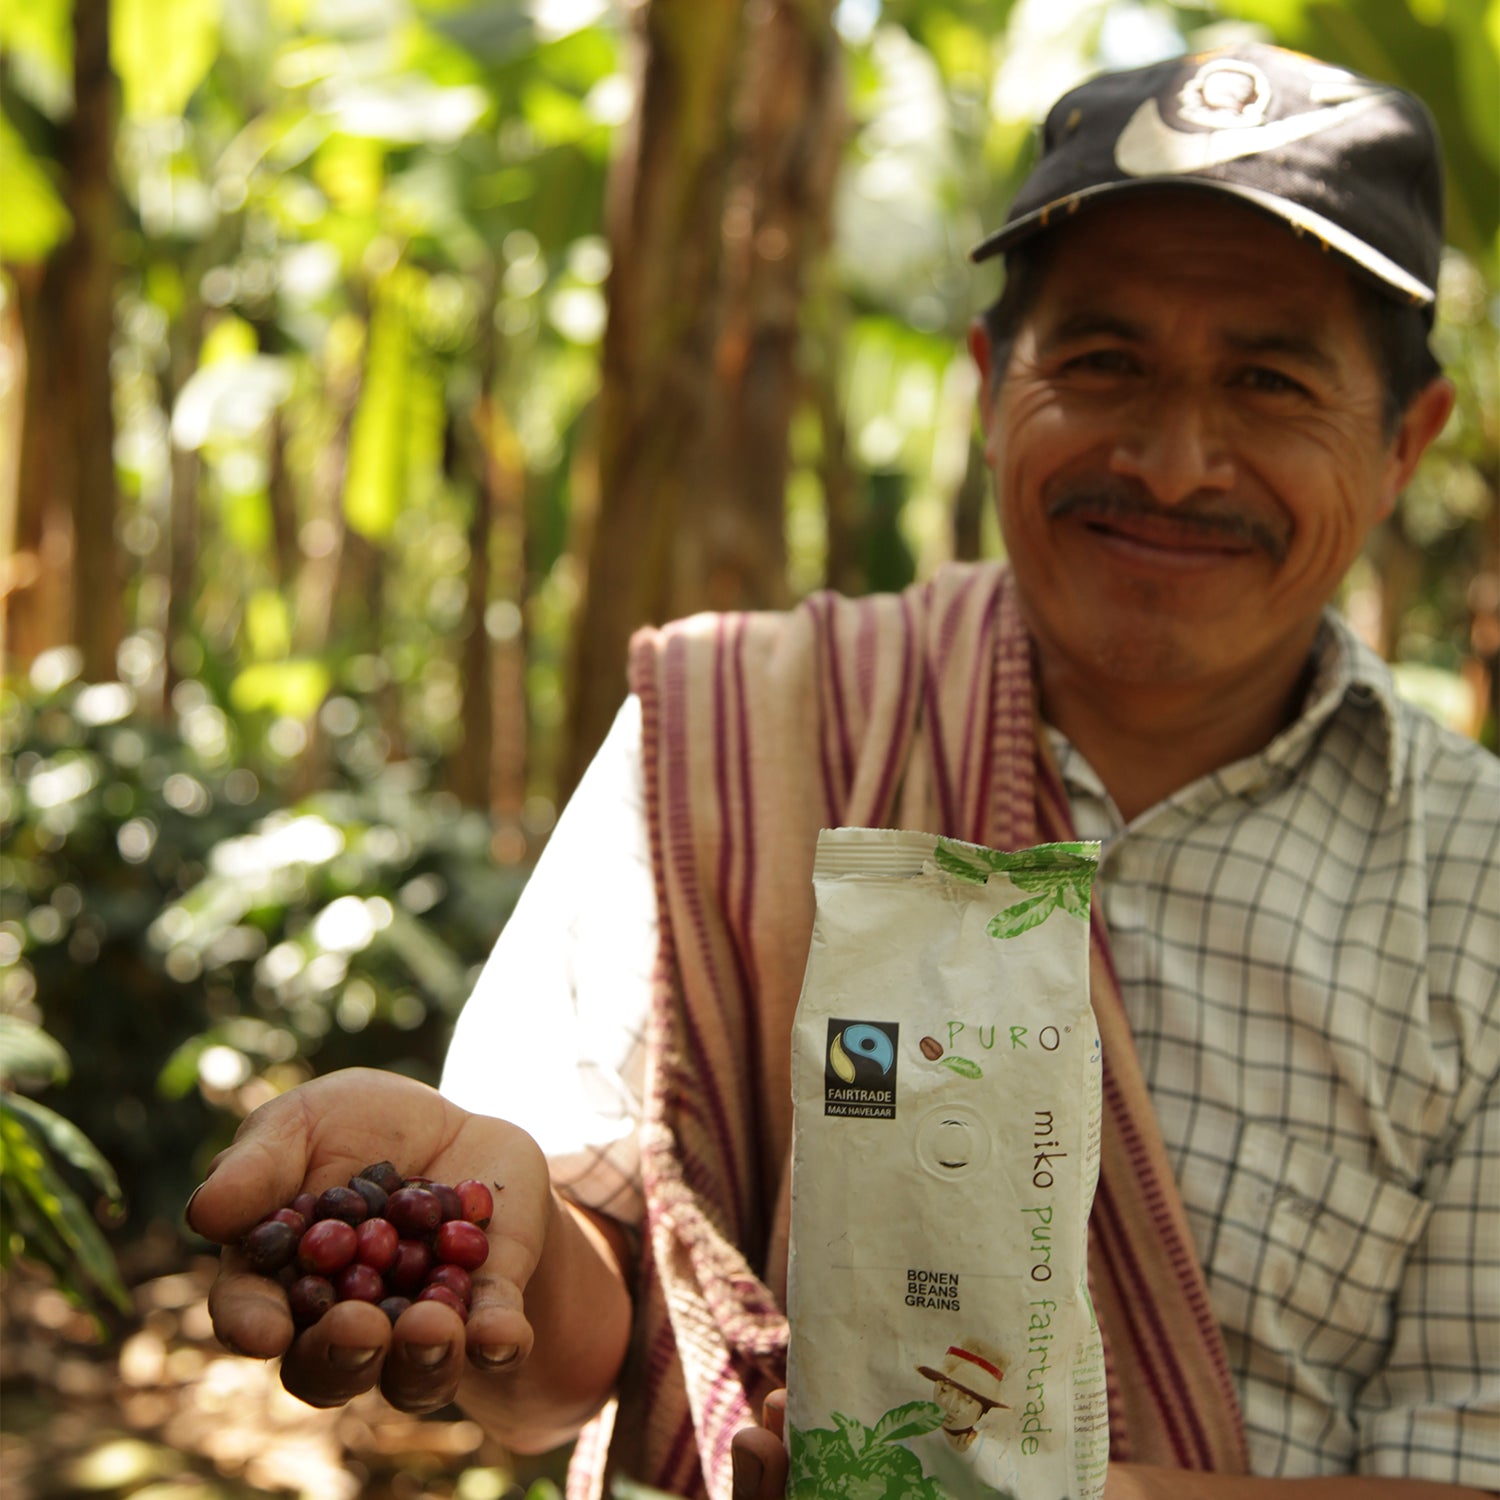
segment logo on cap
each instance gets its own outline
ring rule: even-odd
[[[1202,130],[1181,130],[1165,122],[1156,99],[1148,99],[1137,108],[1115,142],[1115,164],[1122,173],[1135,177],[1184,174],[1218,166],[1285,147],[1337,127],[1392,97],[1389,91],[1333,69],[1317,69],[1310,95],[1321,107],[1266,121],[1273,97],[1269,81],[1260,69],[1241,59],[1226,58],[1207,61],[1179,91],[1177,113],[1186,122],[1206,127]]]

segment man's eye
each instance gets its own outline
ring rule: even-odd
[[[1253,390],[1271,394],[1291,394],[1308,395],[1307,386],[1278,370],[1266,367],[1250,367],[1240,374],[1240,383]]]
[[[1126,374],[1135,372],[1139,366],[1134,357],[1125,350],[1110,348],[1087,350],[1071,357],[1065,363],[1065,369],[1082,373]]]

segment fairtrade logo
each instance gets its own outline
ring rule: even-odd
[[[895,1052],[893,1036],[896,1027],[885,1028],[866,1023],[855,1023],[832,1035],[829,1047],[829,1065],[833,1072],[847,1084],[855,1083],[858,1072],[854,1061],[855,1057],[872,1062],[878,1067],[882,1075],[889,1074],[894,1064]]]
[[[893,1118],[895,1114],[895,1090],[899,1024],[830,1019],[825,1062],[825,1114],[863,1118]]]

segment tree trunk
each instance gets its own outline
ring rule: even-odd
[[[599,503],[587,549],[589,572],[575,653],[562,792],[566,794],[599,744],[624,693],[627,638],[638,625],[698,610],[772,606],[785,603],[784,505],[788,429],[797,388],[797,333],[808,267],[827,243],[828,203],[842,141],[840,53],[831,22],[832,0],[653,1],[642,10],[643,73],[634,135],[610,185],[609,226],[613,254],[599,412]]]
[[[16,475],[16,513],[6,588],[6,651],[10,667],[25,667],[42,651],[70,640],[70,566],[73,525],[68,503],[72,489],[70,456],[71,426],[62,386],[61,263],[56,253],[46,265],[22,268],[15,276],[18,341],[25,352],[17,373],[24,371]]]
[[[117,504],[114,464],[110,362],[116,279],[114,244],[120,215],[112,164],[117,91],[109,60],[109,0],[76,0],[73,8],[75,110],[63,133],[63,156],[74,234],[59,251],[62,287],[62,382],[70,421],[73,519],[72,572],[73,639],[82,651],[84,676],[89,680],[113,679],[124,617],[124,572],[115,535]]]

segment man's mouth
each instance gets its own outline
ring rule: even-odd
[[[1240,510],[1195,508],[1190,501],[1179,508],[1164,509],[1126,483],[1088,481],[1065,488],[1047,505],[1050,520],[1072,520],[1125,557],[1134,557],[1146,562],[1195,566],[1234,560],[1261,552],[1279,563],[1286,555],[1287,537],[1283,528]]]

